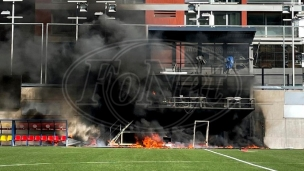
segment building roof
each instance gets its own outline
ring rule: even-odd
[[[256,29],[251,27],[235,27],[215,26],[217,27],[209,26],[199,26],[201,27],[195,26],[148,26],[149,39],[162,39],[163,41],[188,42],[214,43],[247,43],[251,44],[255,35]]]

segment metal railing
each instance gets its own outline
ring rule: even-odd
[[[169,97],[160,102],[152,102],[151,106],[149,107],[162,108],[170,108],[201,109],[254,109],[255,107],[255,100],[252,98],[233,97],[229,97],[218,99],[219,98],[198,97]]]

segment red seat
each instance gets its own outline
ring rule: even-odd
[[[34,141],[34,136],[33,135],[29,135],[27,138],[28,141]]]
[[[66,141],[66,136],[61,136],[60,139],[62,141]]]
[[[39,135],[37,135],[34,137],[34,141],[40,141],[40,139],[41,139]]]
[[[46,135],[42,135],[41,137],[41,141],[47,141],[47,136]]]
[[[15,141],[21,141],[21,135],[16,135],[15,137]]]
[[[59,142],[60,140],[59,141],[59,136],[54,136],[54,142]]]
[[[21,141],[27,141],[27,135],[22,135],[21,137]]]
[[[47,141],[49,141],[53,142],[54,141],[54,137],[52,136],[48,136],[47,139]]]

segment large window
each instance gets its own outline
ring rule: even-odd
[[[264,13],[248,12],[247,19],[248,19],[247,21],[248,25],[282,25],[283,23],[283,16],[281,12],[273,13]]]
[[[277,4],[286,2],[289,3],[294,2],[298,2],[298,0],[247,0],[248,5],[250,3],[268,3]]]
[[[276,68],[282,68],[283,66],[283,47],[280,45],[261,45],[259,51],[258,56],[258,60],[253,62],[256,64],[257,68],[258,67],[266,66]],[[292,51],[291,46],[286,46],[285,51],[285,67],[291,67],[292,59]],[[254,48],[254,53],[256,57],[257,54],[257,44]],[[300,48],[299,45],[296,49]]]

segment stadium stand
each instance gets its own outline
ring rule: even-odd
[[[0,141],[1,145],[9,145],[13,146],[20,145],[27,145],[25,146],[37,145],[38,142],[40,146],[41,145],[54,145],[67,146],[67,143],[64,141],[67,141],[67,120],[57,120],[37,119],[33,120],[25,119],[0,119]]]

